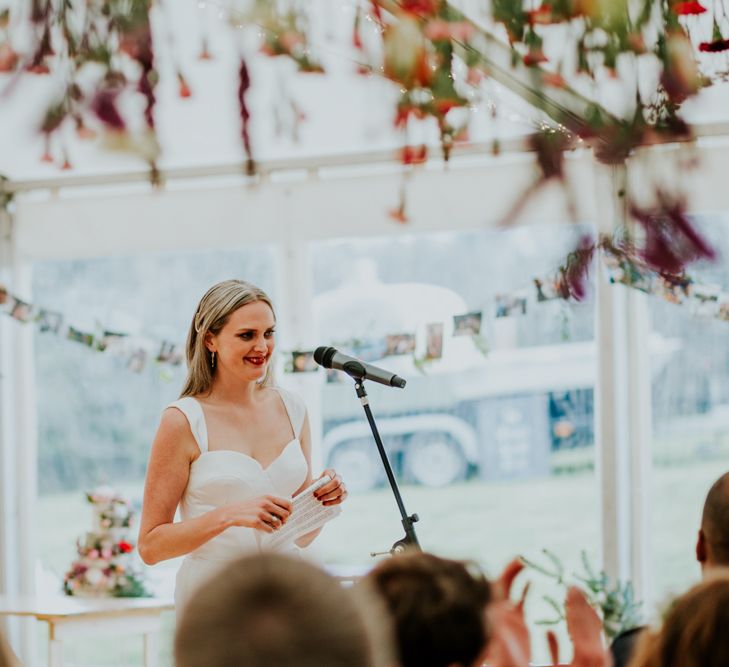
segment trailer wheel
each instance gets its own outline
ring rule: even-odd
[[[434,487],[443,486],[465,479],[468,471],[468,462],[460,446],[452,437],[445,433],[421,433],[411,437],[405,451],[405,466],[408,477],[421,485]]]
[[[385,474],[374,442],[370,439],[355,439],[344,442],[333,449],[328,458],[328,467],[334,468],[341,476],[345,482],[348,490],[355,493],[369,490],[382,484],[385,478]]]

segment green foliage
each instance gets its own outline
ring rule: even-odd
[[[543,548],[543,553],[549,562],[544,565],[523,557],[522,559],[526,566],[554,580],[558,585],[566,587],[575,583],[580,584],[587,594],[588,600],[601,614],[605,634],[610,640],[622,632],[640,625],[641,621],[641,602],[635,599],[633,588],[630,582],[621,583],[620,581],[613,583],[604,571],[596,572],[589,561],[585,551],[580,552],[584,573],[571,575],[577,582],[570,582],[565,575],[565,569],[560,559],[553,552]],[[537,621],[541,625],[554,625],[565,620],[564,605],[550,596],[543,596],[546,603],[554,610],[556,617]]]

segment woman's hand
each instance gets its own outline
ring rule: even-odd
[[[255,528],[264,532],[271,533],[285,524],[291,513],[292,505],[290,500],[272,495],[267,495],[254,498],[250,500],[230,504],[223,507],[224,519],[228,527],[235,526]]]
[[[319,477],[329,476],[332,480],[318,489],[314,493],[315,497],[326,506],[341,504],[346,498],[348,493],[344,484],[340,476],[332,469],[326,469]]]

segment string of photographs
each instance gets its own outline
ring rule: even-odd
[[[0,283],[0,312],[23,324],[34,323],[40,332],[52,334],[82,345],[94,351],[107,353],[118,357],[129,370],[141,373],[149,362],[172,366],[180,366],[184,360],[184,351],[182,346],[170,341],[160,340],[108,330],[86,331],[68,324],[65,317],[61,313],[31,304],[9,293],[4,286]]]
[[[417,343],[417,334],[412,332],[389,334],[379,338],[338,341],[331,343],[338,349],[371,364],[390,356],[411,356],[416,366],[423,372],[427,363],[443,358],[444,322],[433,322],[425,326],[425,339],[424,354],[416,357]],[[495,318],[508,318],[526,315],[530,303],[565,299],[558,290],[558,279],[556,278],[534,279],[535,290],[521,289],[510,294],[496,295],[492,313]],[[488,353],[488,344],[482,335],[483,322],[489,312],[482,310],[453,315],[453,337],[469,336],[484,355]],[[291,353],[291,358],[286,367],[287,372],[314,372],[319,369],[313,357],[313,350],[302,351],[298,350]],[[326,382],[342,382],[345,378],[339,371],[326,370]]]
[[[184,361],[184,347],[178,343],[103,329],[91,332],[69,325],[62,313],[31,304],[13,295],[0,283],[0,312],[23,324],[34,323],[40,332],[53,334],[82,345],[94,351],[107,353],[119,358],[124,366],[133,372],[142,372],[148,364],[173,367],[180,366]],[[696,315],[729,321],[729,294],[714,285],[702,285],[686,275],[672,276],[653,271],[632,254],[604,244],[601,248],[610,282],[621,284],[661,298],[675,304],[688,305]],[[369,362],[375,362],[389,356],[411,355],[418,366],[442,358],[445,325],[442,321],[426,325],[426,338],[423,357],[416,358],[416,334],[411,332],[392,333],[379,339],[339,341],[331,343],[341,350]],[[569,300],[561,286],[563,277],[558,273],[548,277],[533,279],[533,287],[495,297],[491,314],[496,318],[524,316],[530,304],[558,300]],[[487,346],[481,334],[484,318],[490,312],[479,310],[453,316],[453,336],[470,336],[476,345],[486,354]],[[318,367],[313,358],[313,350],[295,350],[288,353],[285,371],[296,373],[317,371]],[[327,381],[341,381],[341,374],[328,372]]]

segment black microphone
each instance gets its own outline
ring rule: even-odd
[[[357,380],[369,380],[392,387],[404,388],[407,382],[393,373],[344,354],[332,347],[321,346],[314,351],[314,360],[323,367],[331,369],[341,370]]]

